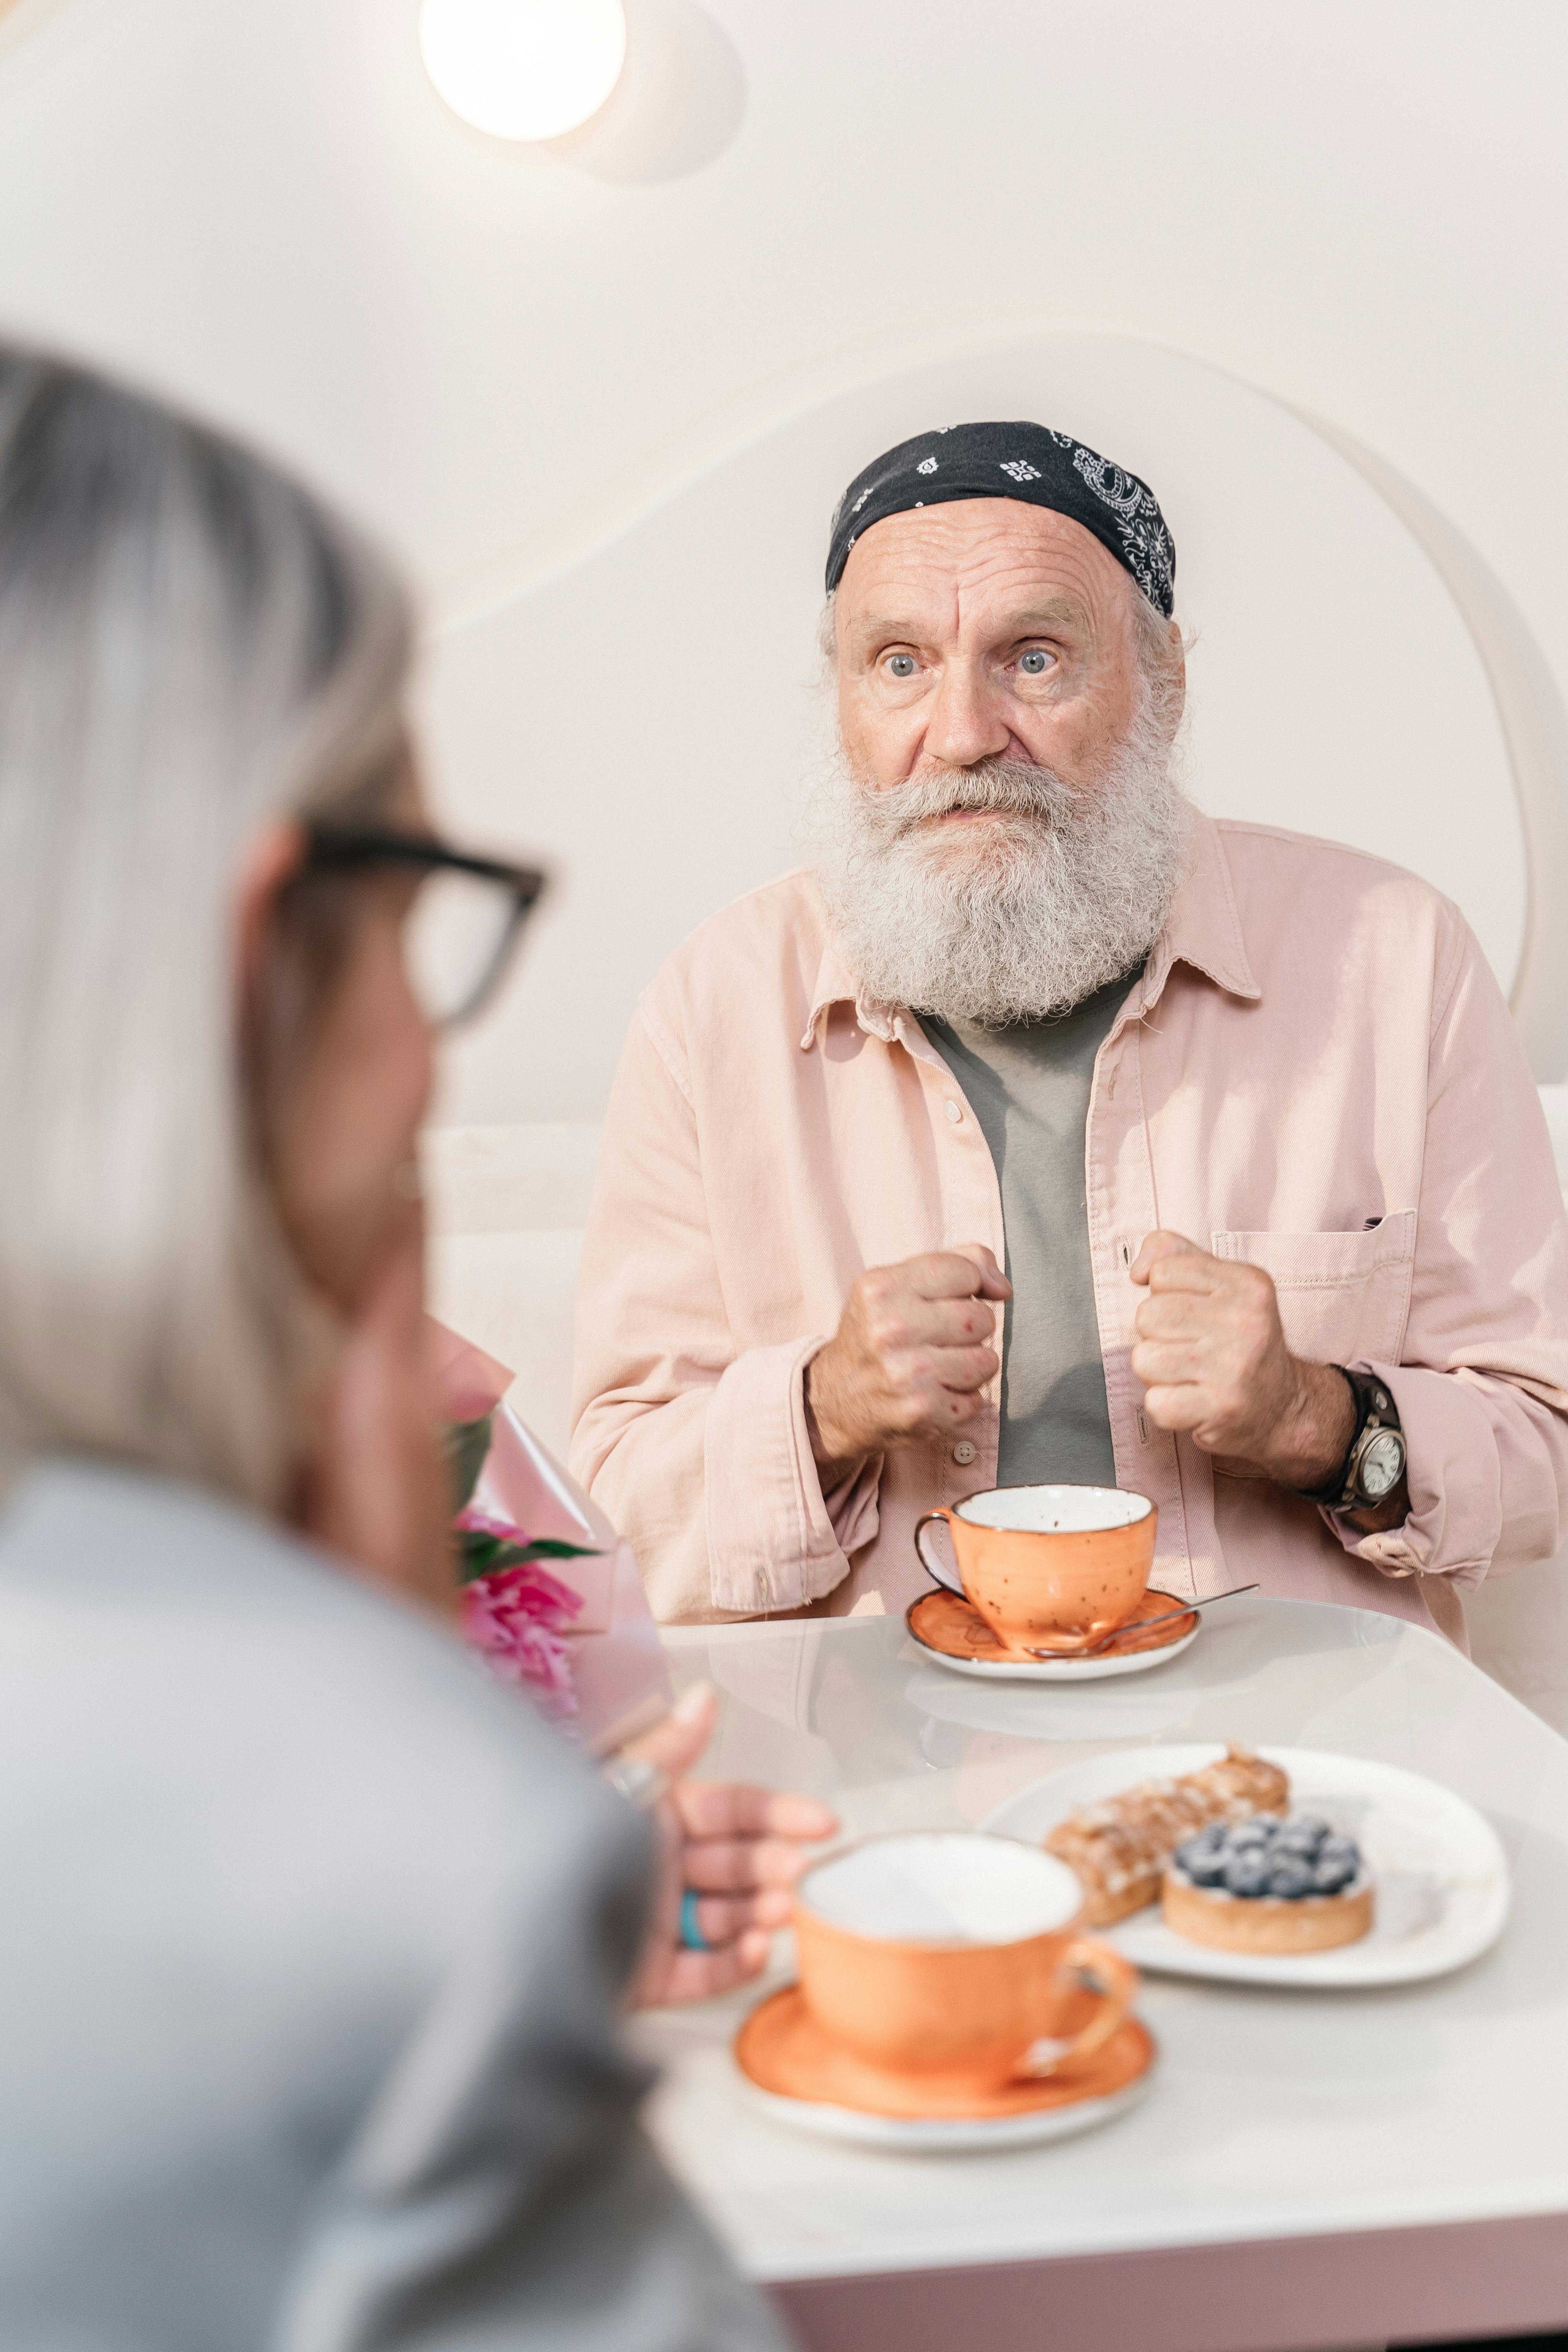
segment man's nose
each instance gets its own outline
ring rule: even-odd
[[[1011,740],[1009,723],[1000,699],[990,688],[983,674],[969,663],[945,665],[932,701],[929,706],[923,749],[926,758],[953,768],[969,768],[984,759],[1004,757]]]

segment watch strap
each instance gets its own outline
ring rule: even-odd
[[[1356,1416],[1346,1452],[1334,1476],[1317,1489],[1300,1490],[1306,1498],[1329,1508],[1350,1508],[1364,1505],[1365,1498],[1358,1495],[1355,1483],[1359,1444],[1370,1427],[1402,1431],[1398,1411],[1385,1384],[1374,1376],[1357,1372],[1336,1363],[1330,1367],[1344,1379],[1351,1391]]]

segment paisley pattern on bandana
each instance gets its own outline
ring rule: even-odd
[[[1155,499],[1143,483],[1081,445],[1073,445],[1073,465],[1092,490],[1116,512],[1127,565],[1148,599],[1168,614],[1173,604],[1174,546]]]
[[[932,504],[987,497],[1016,498],[1061,513],[1086,528],[1129,572],[1147,598],[1168,617],[1173,609],[1175,545],[1153,493],[1142,480],[1064,432],[1028,422],[946,425],[895,446],[861,471],[837,503],[831,527],[826,583],[830,593],[836,587],[852,547],[873,525],[895,514]],[[938,438],[943,443],[940,461],[931,446]]]

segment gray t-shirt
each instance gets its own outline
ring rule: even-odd
[[[993,1029],[922,1015],[922,1025],[963,1087],[990,1147],[1001,1186],[1007,1276],[1014,1294],[1005,1317],[998,1476],[1000,1485],[1058,1482],[1114,1486],[1115,1471],[1087,1227],[1086,1128],[1095,1057],[1136,977],[1135,972],[1115,981],[1062,1016]]]

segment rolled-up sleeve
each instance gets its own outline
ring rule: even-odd
[[[656,1615],[663,1622],[689,1622],[799,1608],[830,1591],[849,1570],[849,1553],[876,1534],[879,1462],[869,1463],[824,1497],[811,1449],[804,1398],[804,1370],[829,1334],[748,1346],[731,1327],[710,1232],[698,1125],[677,1042],[658,1026],[645,1002],[633,1024],[608,1106],[601,1165],[585,1237],[576,1326],[571,1467],[634,1546]]]
[[[1552,1554],[1568,1532],[1568,1225],[1539,1098],[1516,1027],[1477,942],[1457,918],[1449,965],[1435,991],[1426,1147],[1408,1321],[1400,1363],[1364,1364],[1391,1388],[1406,1437],[1410,1503],[1406,1520],[1389,1531],[1365,1536],[1338,1514],[1327,1515],[1347,1549],[1390,1576],[1442,1576],[1463,1591],[1488,1575]]]

